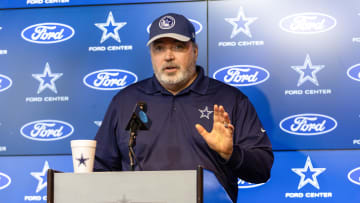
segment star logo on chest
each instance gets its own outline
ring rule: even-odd
[[[202,110],[203,109],[198,109],[200,113],[201,113],[200,118],[205,118],[210,119],[210,114],[214,113],[212,112],[214,111],[209,111],[208,106],[207,106]]]

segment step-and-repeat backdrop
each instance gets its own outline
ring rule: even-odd
[[[100,6],[97,0],[19,0],[17,1],[0,1],[0,202],[46,202],[46,169],[51,168],[66,172],[72,172],[72,163],[70,155],[70,139],[93,139],[112,97],[122,88],[153,75],[147,43],[148,29],[153,19],[167,12],[174,12],[184,14],[195,25],[200,54],[198,64],[204,67],[208,76],[237,87],[247,95],[255,106],[273,144],[275,160],[271,178],[267,183],[258,185],[239,180],[239,201],[265,201],[270,199],[275,202],[295,201],[360,202],[360,180],[360,147],[360,55],[360,1],[333,2],[329,0],[310,1],[267,0],[219,1],[124,0],[103,0]]]

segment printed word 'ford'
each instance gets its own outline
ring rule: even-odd
[[[262,83],[266,81],[270,76],[269,72],[265,69],[257,66],[249,65],[233,65],[235,66],[230,66],[222,68],[218,70],[213,74],[213,78],[224,82],[233,86],[250,86]]]
[[[25,138],[40,141],[51,141],[63,139],[70,136],[74,131],[74,129],[72,125],[68,123],[63,121],[53,120],[40,120],[38,121],[34,121],[26,124],[22,127],[20,131],[21,133]]]
[[[22,31],[21,35],[23,39],[32,43],[45,44],[49,44],[62,42],[67,40],[73,37],[75,33],[74,29],[71,27],[67,25],[59,23],[40,23],[42,24],[38,24],[32,25],[26,28]]]
[[[303,114],[293,115],[288,117],[284,119],[280,122],[280,128],[284,131],[291,134],[300,135],[318,135],[327,133],[333,130],[337,127],[337,121],[333,118],[325,115],[308,113],[309,114]]]
[[[86,75],[83,79],[83,83],[87,86],[94,89],[101,90],[117,90],[122,89],[131,84],[137,82],[138,79],[136,74],[133,73],[125,70],[115,69],[104,69],[106,70],[101,70],[90,73]]]
[[[336,19],[331,16],[325,14],[319,13],[297,13],[299,14],[295,14],[285,17],[279,21],[279,25],[281,29],[287,32],[293,33],[296,34],[314,34],[328,31],[332,29],[336,26]]]

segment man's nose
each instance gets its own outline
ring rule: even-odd
[[[165,60],[168,61],[174,60],[174,54],[172,50],[171,49],[167,49],[165,55]]]

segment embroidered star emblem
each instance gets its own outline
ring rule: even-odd
[[[86,161],[90,159],[88,158],[84,158],[83,154],[82,153],[80,158],[76,158],[77,161],[78,159],[79,163],[78,167],[81,167],[79,166],[84,165],[86,168]]]
[[[203,110],[199,109],[198,109],[200,112],[201,113],[200,118],[204,118],[204,117],[208,119],[210,119],[210,114],[214,112],[213,111],[209,111],[208,106],[206,106]]]
[[[108,15],[106,23],[95,23],[95,27],[96,26],[101,30],[103,31],[102,37],[100,43],[102,43],[111,37],[112,38],[118,42],[120,43],[121,42],[120,37],[118,31],[128,23],[126,22],[122,22],[116,23],[113,16],[112,12],[110,11]]]
[[[245,14],[243,8],[244,7],[240,7],[237,17],[233,18],[225,18],[225,20],[233,26],[233,29],[230,37],[231,39],[233,38],[237,35],[242,32],[249,37],[252,38],[252,37],[249,26],[251,24],[256,20],[257,20],[257,17],[245,17]]]
[[[38,179],[38,184],[36,189],[36,193],[40,192],[43,189],[47,186],[47,181],[45,181],[43,180],[47,178],[46,173],[47,175],[47,169],[48,171],[49,167],[48,161],[45,161],[42,171],[43,172],[32,172],[30,173],[32,177],[33,176],[37,181]]]
[[[55,81],[60,78],[63,74],[64,73],[52,73],[50,68],[49,63],[46,63],[44,70],[42,74],[32,74],[32,77],[39,81],[40,83],[39,88],[38,86],[37,94],[39,94],[47,88],[57,94],[57,90],[56,88]]]
[[[300,189],[309,183],[315,187],[315,188],[320,189],[317,177],[319,175],[327,169],[325,168],[314,168],[311,161],[310,157],[308,155],[304,168],[292,168],[293,173],[294,172],[301,177],[298,187],[298,191]]]
[[[297,85],[298,87],[308,80],[317,86],[319,86],[319,83],[317,79],[316,75],[319,71],[325,67],[324,65],[312,65],[312,63],[309,54],[307,54],[306,57],[304,64],[301,66],[291,66],[292,70],[293,69],[300,74],[300,76]]]

